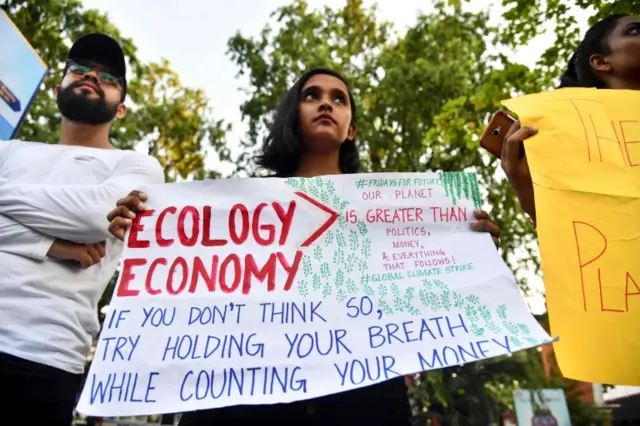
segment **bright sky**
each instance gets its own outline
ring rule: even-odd
[[[247,87],[247,79],[236,79],[237,68],[225,55],[227,42],[238,30],[245,36],[256,36],[270,19],[269,14],[279,7],[288,4],[290,0],[243,0],[217,1],[185,0],[179,1],[169,0],[84,0],[85,7],[98,9],[106,13],[124,36],[132,38],[138,49],[138,58],[144,61],[158,61],[162,58],[168,59],[186,86],[205,89],[214,109],[215,118],[221,118],[232,124],[233,130],[228,139],[231,148],[240,146],[238,142],[245,132],[246,128],[241,121],[239,107],[246,97],[239,89]],[[381,19],[393,22],[397,30],[402,32],[414,23],[420,10],[427,12],[431,2],[427,0],[377,0],[378,12]],[[532,66],[542,53],[553,41],[553,35],[549,33],[541,36],[514,52],[513,60]],[[312,9],[324,6],[339,7],[345,5],[345,0],[306,0]],[[544,312],[544,297],[539,294],[529,298],[528,303],[534,313]],[[472,2],[492,9],[492,19],[499,19],[502,11],[496,6],[490,6],[494,1]],[[544,289],[541,279],[530,274],[530,282],[533,289],[540,292]],[[639,392],[640,388],[623,388],[613,391],[622,395]],[[374,1],[364,0],[366,6],[372,5]],[[586,22],[586,15],[580,15],[579,19]],[[216,166],[212,160],[209,166]]]

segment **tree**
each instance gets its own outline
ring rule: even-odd
[[[50,68],[40,91],[35,99],[17,137],[22,139],[54,143],[58,141],[60,118],[53,93],[54,87],[61,81],[63,68],[71,41],[86,33],[99,32],[109,34],[122,44],[129,67],[128,105],[130,109],[128,116],[112,125],[111,134],[112,141],[116,146],[126,149],[141,148],[158,158],[165,169],[165,177],[170,181],[178,179],[216,177],[217,172],[205,170],[204,161],[205,149],[209,146],[213,147],[222,161],[229,159],[224,140],[230,125],[214,119],[206,97],[202,91],[184,87],[166,59],[158,63],[142,64],[136,57],[136,48],[130,39],[122,37],[117,28],[110,23],[107,16],[95,10],[85,10],[80,0],[45,0],[36,2],[27,0],[8,0],[4,5],[5,10],[26,38]]]
[[[266,134],[272,113],[280,97],[303,71],[314,66],[327,66],[338,70],[347,76],[353,88],[358,109],[358,138],[366,171],[473,170],[477,172],[492,208],[492,215],[503,230],[502,247],[505,258],[516,265],[516,270],[533,262],[538,267],[534,255],[523,260],[514,256],[516,247],[529,247],[523,243],[533,241],[532,229],[523,216],[508,183],[494,180],[497,162],[480,151],[477,142],[485,121],[510,92],[539,89],[526,67],[508,62],[507,58],[489,54],[484,38],[494,30],[487,26],[486,14],[454,13],[441,2],[435,2],[436,12],[420,17],[417,24],[403,37],[393,32],[390,24],[376,21],[375,8],[364,9],[361,0],[349,0],[342,9],[335,10],[325,7],[322,12],[309,10],[305,1],[299,0],[274,12],[278,30],[266,25],[258,39],[246,38],[238,34],[228,41],[229,55],[238,66],[240,75],[248,75],[251,87],[248,92],[252,94],[240,109],[249,126],[244,153],[238,161],[238,171],[251,172],[256,168],[250,159]],[[504,64],[503,70],[490,65],[493,60]]]
[[[551,88],[555,86],[570,57],[583,36],[583,32],[586,24],[590,25],[606,16],[617,13],[623,13],[633,15],[638,13],[638,0],[575,0],[571,1],[563,0],[506,0],[501,3],[504,9],[502,24],[497,35],[497,40],[506,47],[515,48],[528,44],[533,38],[550,31],[554,33],[554,40],[542,55],[537,64],[535,71],[538,75],[545,88]],[[577,16],[588,16],[588,22],[582,22]],[[450,3],[460,5],[460,0],[450,0]],[[469,4],[471,0],[462,0]]]
[[[249,128],[246,141],[241,142],[246,150],[239,158],[237,171],[254,172],[253,155],[265,136],[270,123],[270,117],[280,98],[288,89],[299,75],[310,67],[327,66],[340,70],[350,77],[356,96],[357,109],[363,111],[364,94],[370,92],[375,82],[370,76],[375,73],[376,60],[381,48],[389,44],[386,40],[391,38],[390,24],[376,22],[375,9],[363,10],[361,0],[352,0],[342,9],[334,10],[326,6],[322,12],[309,10],[306,1],[300,0],[278,9],[271,15],[277,23],[278,30],[266,25],[258,39],[245,38],[239,32],[228,41],[228,54],[239,68],[239,75],[249,75],[251,97],[240,107],[243,119],[248,121]],[[369,126],[365,118],[360,126],[360,133]]]

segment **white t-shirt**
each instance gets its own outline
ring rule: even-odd
[[[164,182],[163,170],[155,158],[132,151],[101,149],[18,141],[0,142],[0,352],[75,373],[82,373],[92,341],[99,331],[97,305],[104,290],[117,267],[123,244],[108,233],[106,216],[118,200],[134,189],[142,189],[145,185]],[[47,258],[47,253],[55,238],[81,243],[106,242],[106,255],[100,263],[84,270],[75,265]]]

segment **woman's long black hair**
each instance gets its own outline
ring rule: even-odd
[[[261,151],[256,160],[258,166],[275,172],[278,177],[290,177],[297,170],[304,146],[299,130],[299,107],[302,89],[307,81],[313,76],[319,74],[324,74],[336,77],[346,85],[351,106],[352,124],[356,124],[356,108],[351,89],[345,78],[335,71],[324,68],[314,68],[303,74],[283,97],[275,114],[272,126],[269,134],[265,140]],[[339,168],[343,174],[358,173],[360,168],[360,160],[355,139],[344,141],[340,148],[339,157]]]
[[[584,38],[569,61],[568,68],[562,76],[559,88],[568,87],[593,87],[601,89],[606,88],[604,82],[598,78],[591,66],[590,59],[592,55],[597,54],[605,55],[611,52],[607,39],[617,24],[618,20],[629,15],[623,14],[615,14],[606,17],[594,24],[587,32]]]

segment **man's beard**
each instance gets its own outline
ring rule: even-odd
[[[98,98],[91,98],[81,93],[74,92],[74,89],[86,82],[80,80],[70,84],[65,88],[59,91],[56,101],[58,107],[63,117],[74,122],[90,125],[95,125],[104,124],[112,121],[116,116],[118,105],[109,106],[105,99],[104,93],[98,86],[97,90]]]

